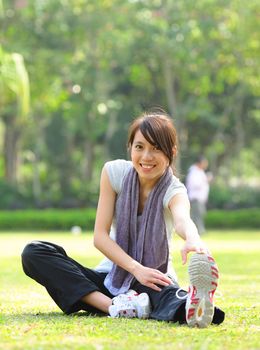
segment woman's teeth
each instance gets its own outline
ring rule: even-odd
[[[141,164],[142,167],[146,169],[149,169],[153,168],[153,165],[149,165]]]

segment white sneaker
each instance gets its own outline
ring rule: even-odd
[[[130,290],[125,294],[130,297],[134,304],[136,308],[137,312],[137,317],[141,319],[145,319],[149,318],[151,311],[151,305],[149,297],[147,293],[143,293],[139,294],[135,291],[134,290]]]
[[[109,313],[112,318],[123,317],[128,318],[132,318],[137,317],[137,311],[135,305],[132,300],[128,296],[124,294],[121,294],[111,300],[113,304],[109,307]]]
[[[186,319],[188,326],[193,327],[205,328],[212,322],[214,311],[213,297],[218,283],[218,269],[214,259],[210,256],[203,254],[196,253],[191,257],[188,272],[189,270],[190,285],[186,303]]]
[[[109,308],[109,313],[111,317],[125,317],[130,318],[137,317],[141,319],[145,319],[149,318],[151,310],[151,306],[148,294],[144,293],[138,294],[135,290],[130,290],[125,294],[121,294],[113,298],[113,304]]]

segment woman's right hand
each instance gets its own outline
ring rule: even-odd
[[[170,278],[169,278],[164,274],[158,270],[152,268],[146,267],[140,264],[139,264],[137,265],[136,265],[133,272],[132,273],[137,280],[143,285],[148,287],[154,290],[159,292],[162,289],[158,286],[160,286],[164,287],[169,285],[173,283],[172,282]]]

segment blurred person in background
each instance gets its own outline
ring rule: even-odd
[[[211,173],[206,171],[208,167],[208,161],[206,157],[200,154],[197,158],[194,164],[189,168],[188,173],[186,179],[186,186],[191,206],[191,217],[197,228],[200,235],[205,234],[205,222],[204,222],[210,187],[210,182],[212,181],[213,177]]]

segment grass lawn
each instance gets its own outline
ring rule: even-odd
[[[61,312],[48,295],[44,288],[23,274],[20,262],[20,253],[25,244],[34,239],[40,239],[52,241],[63,246],[69,255],[86,266],[93,267],[97,264],[102,255],[93,247],[91,234],[83,234],[79,236],[74,236],[69,233],[45,233],[39,232],[33,233],[0,233],[0,349],[44,350],[59,349],[111,349],[116,350],[177,349],[237,349],[260,349],[260,325],[259,321],[260,279],[260,231],[211,231],[204,238],[218,263],[221,275],[219,290],[220,295],[215,303],[226,312],[226,320],[221,326],[211,326],[206,329],[191,329],[186,326],[158,321],[133,319],[111,319],[107,317],[92,317],[82,312],[73,315],[67,316]],[[179,250],[181,246],[181,240],[175,237],[174,265],[178,275],[180,284],[187,289],[187,267],[181,265]]]

